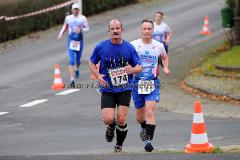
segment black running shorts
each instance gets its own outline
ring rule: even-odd
[[[104,92],[106,93],[102,93],[101,98],[101,109],[106,108],[116,108],[116,106],[122,105],[120,106],[125,106],[129,107],[130,105],[131,95],[131,91],[122,91],[124,92],[114,93],[110,93]]]

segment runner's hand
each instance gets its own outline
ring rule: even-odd
[[[101,74],[99,74],[98,79],[98,81],[101,86],[104,86],[108,83],[102,78],[106,75]]]
[[[61,40],[62,38],[62,36],[60,35],[58,35],[57,40]]]
[[[166,75],[169,75],[170,73],[170,69],[169,71],[168,67],[164,67],[163,70]]]
[[[133,67],[132,67],[129,65],[125,66],[125,67],[127,74],[134,74],[134,70]]]
[[[75,33],[78,34],[81,32],[81,28],[79,27],[78,26],[75,30]]]

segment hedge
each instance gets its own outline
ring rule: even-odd
[[[48,29],[48,28],[58,24],[62,24],[66,15],[70,10],[70,6],[68,6],[57,10],[39,15],[34,16],[15,20],[9,21],[0,20],[0,43],[6,41],[13,39],[18,38],[29,33],[36,31]],[[6,3],[0,4],[0,16],[6,15],[9,16],[15,16],[24,14],[32,12],[50,7],[67,1],[69,0],[52,0],[48,1],[44,0],[16,0],[16,3]],[[91,15],[114,8],[132,3],[137,3],[137,0],[83,0],[83,14],[87,16]]]

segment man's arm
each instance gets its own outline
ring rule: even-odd
[[[92,63],[90,59],[89,64],[89,68],[92,74],[98,79],[99,83],[101,86],[105,86],[107,82],[103,79],[104,75],[98,73],[100,72],[97,70],[96,64]]]
[[[89,31],[90,30],[87,18],[85,16],[84,19],[84,24],[82,29],[85,33],[85,31]]]
[[[167,54],[166,54],[162,56],[161,57],[163,65],[163,70],[165,74],[169,74],[170,72],[168,68],[169,63],[169,59]]]
[[[137,74],[141,72],[142,70],[142,66],[138,64],[134,67],[129,66],[131,65],[125,66],[125,68],[128,74]]]
[[[92,63],[90,59],[89,64],[89,68],[91,72],[95,77],[99,77],[99,73],[95,64]]]
[[[59,41],[62,37],[62,36],[66,31],[68,27],[67,23],[65,22],[67,21],[65,21],[62,27],[62,29],[61,29],[57,38]]]
[[[172,32],[171,28],[168,26],[167,26],[166,39],[165,43],[168,45],[169,45],[170,41],[171,38],[173,33]]]

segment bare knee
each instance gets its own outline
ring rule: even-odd
[[[136,120],[138,123],[142,123],[145,119],[145,116],[143,115],[136,114]]]
[[[150,110],[149,110],[147,111],[146,112],[146,119],[153,119],[154,117],[154,111]]]
[[[109,115],[105,115],[103,118],[104,123],[107,125],[108,125],[112,124],[114,120],[114,116]]]
[[[137,109],[136,112],[136,120],[138,123],[142,123],[145,119],[145,109],[143,108],[139,109]]]
[[[127,115],[125,114],[118,114],[117,119],[117,124],[120,124],[118,125],[124,126],[126,123],[127,119]]]

